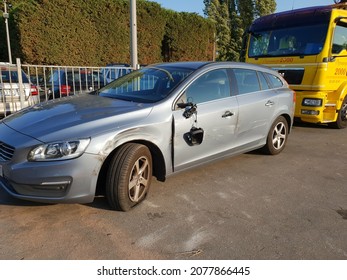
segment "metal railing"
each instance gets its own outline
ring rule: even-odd
[[[0,118],[6,116],[26,107],[49,100],[71,95],[87,93],[98,89],[133,70],[130,66],[125,64],[109,65],[104,67],[82,66],[66,66],[38,65],[22,64],[18,58],[15,64],[4,63],[0,62]]]

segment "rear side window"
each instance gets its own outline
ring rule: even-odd
[[[262,91],[263,90],[269,89],[271,88],[268,81],[266,79],[263,73],[261,72],[257,72],[258,74],[259,79]]]
[[[237,83],[238,91],[239,94],[244,94],[253,92],[261,90],[261,89],[257,73],[256,71],[247,69],[233,69]]]
[[[266,74],[266,75],[268,78],[273,88],[278,88],[283,87],[283,81],[282,83],[281,79],[274,75],[267,73]]]

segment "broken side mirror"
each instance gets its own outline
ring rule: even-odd
[[[185,103],[178,103],[177,106],[182,109],[185,109],[183,116],[187,119],[191,117],[195,112],[196,114],[197,109],[197,105],[192,103],[193,102],[189,102]]]
[[[200,145],[203,141],[204,131],[202,128],[198,128],[195,126],[197,122],[196,118],[194,122],[195,123],[189,132],[188,132],[183,135],[184,139],[189,146]],[[186,102],[188,103],[178,103],[177,106],[182,109],[185,109],[183,115],[186,119],[190,118],[192,116],[197,114],[197,105],[191,102]]]
[[[204,130],[201,128],[192,127],[190,131],[184,134],[184,138],[186,142],[189,146],[199,145],[202,143],[204,134]]]

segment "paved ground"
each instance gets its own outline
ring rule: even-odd
[[[164,183],[154,182],[149,196],[145,202],[128,213],[110,211],[105,198],[97,198],[94,203],[87,205],[46,205],[20,201],[9,197],[4,191],[0,190],[0,259],[183,259],[347,259],[347,130],[335,130],[324,127],[308,126],[295,126],[285,151],[277,156],[266,156],[255,153],[245,154],[171,177]]]

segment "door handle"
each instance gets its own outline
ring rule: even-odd
[[[265,105],[265,106],[269,106],[267,107],[272,106],[276,103],[270,100],[268,100]]]
[[[222,118],[225,118],[230,117],[234,115],[235,114],[230,111],[226,111],[222,116]]]

